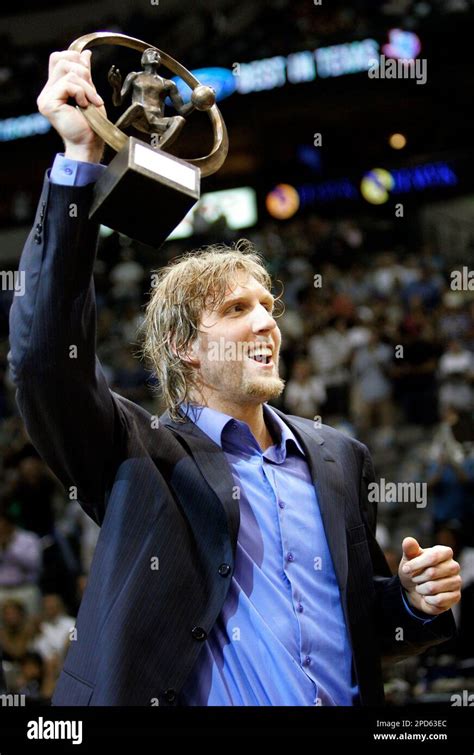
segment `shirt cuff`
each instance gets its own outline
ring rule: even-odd
[[[97,180],[107,167],[99,163],[94,163],[79,161],[67,158],[62,153],[58,153],[55,158],[50,174],[50,180],[52,183],[72,186],[84,186],[88,184],[93,183]]]
[[[429,623],[434,620],[437,616],[431,616],[423,612],[417,610],[411,607],[410,606],[406,597],[405,592],[401,585],[401,591],[402,599],[406,609],[411,616],[416,619],[423,622],[423,624]]]

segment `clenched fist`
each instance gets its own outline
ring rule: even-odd
[[[38,111],[46,117],[64,141],[66,157],[82,161],[99,162],[103,153],[104,143],[91,128],[82,113],[75,107],[68,104],[69,98],[74,98],[78,106],[85,107],[91,103],[99,107],[102,113],[106,115],[103,100],[98,94],[92,81],[90,64],[91,50],[80,52],[67,50],[51,53],[49,60],[49,74],[47,82],[37,99]]]
[[[461,596],[461,587],[460,566],[453,558],[453,550],[446,546],[438,545],[428,548],[422,549],[415,538],[407,537],[402,542],[403,553],[398,572],[400,580],[407,593],[408,600],[415,609],[426,613],[435,616],[449,609],[459,601]]]

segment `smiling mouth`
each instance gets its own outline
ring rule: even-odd
[[[273,362],[272,355],[256,355],[254,356],[250,356],[249,359],[250,359],[258,364],[262,366],[272,366]]]

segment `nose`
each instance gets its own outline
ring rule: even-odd
[[[276,322],[271,313],[263,306],[260,303],[255,309],[253,315],[252,330],[254,333],[267,332],[271,332],[276,326]]]

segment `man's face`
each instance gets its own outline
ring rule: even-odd
[[[199,327],[199,335],[192,352],[203,388],[203,394],[208,400],[209,406],[227,404],[259,404],[278,397],[283,392],[284,382],[278,375],[278,368],[281,333],[272,315],[273,299],[272,294],[254,278],[240,272],[233,288],[227,290],[223,303],[215,310],[206,309],[203,313]]]

